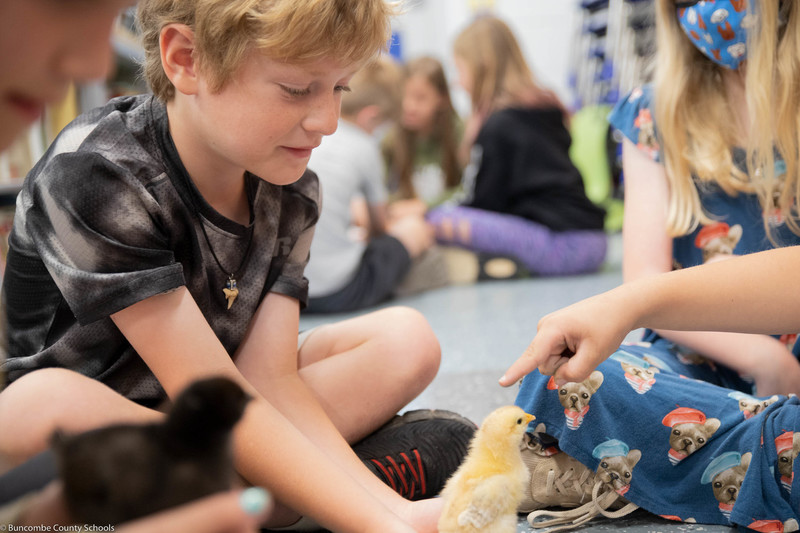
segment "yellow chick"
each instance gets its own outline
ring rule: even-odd
[[[536,417],[515,406],[505,406],[495,410],[487,417],[473,438],[468,452],[463,462],[446,484],[441,493],[445,503],[438,525],[439,533],[515,533],[517,524],[517,507],[523,496],[524,485],[528,479],[528,471],[520,456],[520,444],[529,422]]]

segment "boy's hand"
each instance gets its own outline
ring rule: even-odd
[[[541,373],[554,376],[558,384],[583,381],[599,364],[616,350],[632,328],[626,316],[623,297],[618,297],[617,291],[612,291],[582,301],[543,317],[539,322],[536,336],[519,359],[513,363],[499,381],[502,386],[509,386],[537,368]]]

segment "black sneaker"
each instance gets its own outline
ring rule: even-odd
[[[415,410],[396,416],[382,427],[355,445],[353,449],[371,471],[403,497],[410,500],[419,500],[436,496],[460,464],[466,454],[470,442],[477,428],[473,422],[453,412],[442,410]]]

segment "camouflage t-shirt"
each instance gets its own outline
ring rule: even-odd
[[[66,367],[99,380],[130,399],[149,405],[166,398],[157,380],[111,320],[110,315],[148,297],[186,286],[229,355],[236,351],[260,302],[269,291],[288,295],[306,304],[308,285],[303,273],[320,207],[317,176],[308,171],[294,184],[278,187],[249,174],[245,176],[251,208],[251,222],[247,227],[221,216],[198,193],[181,162],[171,138],[165,106],[150,95],[118,98],[80,117],[67,126],[26,179],[18,200],[3,286],[8,322],[8,360],[2,365],[10,382],[33,370],[48,367]],[[229,310],[224,290],[231,271],[236,274],[239,293]],[[152,335],[170,334],[153,330]]]

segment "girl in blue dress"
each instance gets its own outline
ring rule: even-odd
[[[594,498],[605,509],[619,496],[658,515],[677,520],[739,526],[762,531],[795,531],[800,517],[800,488],[794,488],[795,458],[800,450],[800,412],[795,394],[800,390],[800,368],[794,343],[796,329],[760,328],[776,335],[648,329],[640,342],[620,347],[609,356],[587,336],[590,324],[572,323],[573,335],[536,341],[500,381],[507,386],[532,369],[522,383],[516,403],[537,416],[537,437],[530,439],[528,461],[533,470],[588,471],[579,484],[570,484],[577,496],[571,501],[560,491],[561,504],[574,506]],[[798,59],[800,8],[795,2],[728,0],[684,2],[657,0],[658,58],[655,85],[633,90],[613,111],[610,122],[625,135],[622,158],[625,172],[624,285],[644,286],[651,275],[800,243],[795,201],[798,189],[798,133],[800,102],[795,87],[800,71]],[[554,504],[537,495],[539,481],[533,476],[527,511]],[[613,327],[622,319],[602,311]],[[553,438],[564,453],[553,454]]]

